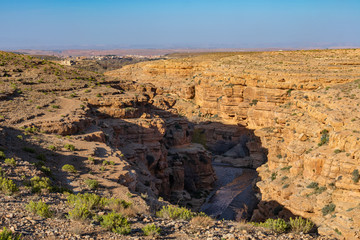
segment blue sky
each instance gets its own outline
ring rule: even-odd
[[[46,0],[0,0],[1,14],[0,49],[38,48],[42,49],[89,48],[176,48],[185,47],[202,48],[220,48],[299,47],[360,46],[360,0],[216,0],[153,0]]]

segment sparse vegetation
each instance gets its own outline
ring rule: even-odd
[[[56,146],[52,145],[50,145],[49,144],[48,149],[54,151],[56,150]]]
[[[93,190],[98,188],[99,184],[97,180],[93,179],[86,179],[85,181],[85,185],[86,184],[88,188]]]
[[[26,207],[27,210],[42,217],[46,218],[50,218],[52,217],[52,213],[49,209],[48,205],[45,203],[41,201],[36,202],[32,201],[30,201],[28,205]]]
[[[290,225],[291,231],[298,233],[307,233],[311,231],[314,226],[314,225],[310,220],[306,219],[306,220],[301,217],[298,217],[294,219],[292,218],[289,219],[289,223]]]
[[[276,179],[277,175],[276,171],[275,173],[274,171],[271,176],[271,181],[274,181]]]
[[[17,191],[18,191],[18,189],[14,182],[12,180],[5,177],[0,177],[0,191],[7,195],[10,195]]]
[[[15,167],[16,165],[16,160],[13,158],[7,158],[4,160],[5,164],[6,164],[10,166]]]
[[[127,219],[120,214],[115,212],[111,212],[111,213],[101,216],[101,218],[100,222],[101,226],[105,228],[106,229],[119,234],[126,235],[130,233],[131,232],[131,228],[129,223],[128,223]]]
[[[359,171],[360,170],[357,169],[353,170],[352,175],[352,179],[354,183],[358,183],[360,179],[360,176]]]
[[[74,145],[70,144],[66,144],[65,143],[64,148],[70,151],[75,151],[76,149]]]
[[[254,226],[267,228],[272,230],[278,233],[283,233],[289,230],[290,226],[286,221],[280,218],[276,219],[267,219],[265,222],[261,223],[252,223]]]
[[[205,229],[214,225],[214,221],[211,217],[207,216],[196,216],[192,218],[190,222],[191,227],[195,229],[195,228],[200,229]]]
[[[51,182],[49,178],[45,177],[34,176],[34,177],[29,180],[31,181],[24,182],[24,185],[30,187],[32,193],[37,193],[43,190],[50,191],[54,190],[53,189],[51,185]]]
[[[0,240],[20,240],[22,239],[21,234],[17,234],[13,233],[10,229],[9,231],[6,227],[3,227],[2,231],[0,233]]]
[[[31,153],[35,153],[36,151],[32,148],[28,147],[24,147],[23,150],[26,152]]]
[[[184,207],[181,207],[169,205],[167,206],[163,206],[161,210],[156,213],[156,216],[163,218],[178,219],[190,220],[191,219],[196,216],[196,213],[193,212]]]
[[[5,159],[6,157],[5,153],[2,151],[0,151],[0,159]]]
[[[328,130],[325,129],[320,132],[321,136],[320,143],[319,141],[318,146],[321,146],[328,143],[329,139],[329,134]]]
[[[322,208],[322,212],[323,216],[325,216],[335,211],[336,205],[332,203],[331,203],[327,205]]]
[[[142,229],[143,232],[145,236],[154,236],[152,237],[160,235],[161,229],[162,228],[158,227],[154,224],[149,224],[145,226]]]
[[[69,164],[65,164],[64,166],[63,164],[62,170],[66,172],[73,173],[77,173],[77,171],[74,166]]]

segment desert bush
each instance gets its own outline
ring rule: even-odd
[[[25,182],[24,185],[25,185],[32,188],[31,189],[32,193],[37,193],[41,191],[42,190],[52,191],[51,181],[49,178],[45,177],[33,176],[35,177],[31,178],[29,182]]]
[[[270,229],[278,233],[282,233],[287,231],[289,228],[290,227],[288,223],[284,220],[279,218],[280,219],[267,219],[265,222],[261,223],[253,223],[253,225],[260,227],[262,227]]]
[[[47,160],[45,155],[42,153],[41,153],[37,155],[36,158],[37,159],[44,162]]]
[[[7,195],[10,195],[17,191],[18,191],[18,189],[14,182],[11,180],[5,177],[0,177],[0,191]]]
[[[75,151],[75,149],[76,149],[74,145],[70,144],[66,144],[65,143],[64,148],[70,151]]]
[[[193,212],[184,207],[181,207],[169,205],[167,206],[163,206],[161,210],[156,213],[157,216],[162,218],[179,219],[189,220],[196,216],[196,213]]]
[[[98,181],[94,179],[87,179],[85,180],[85,184],[86,184],[88,188],[94,190],[92,189],[97,189],[99,185]]]
[[[27,133],[35,133],[39,131],[39,129],[37,129],[37,128],[33,126],[34,127],[28,127],[23,130]]]
[[[50,168],[45,166],[41,166],[40,168],[40,172],[41,171],[48,176],[51,176],[52,175],[51,170]]]
[[[318,184],[319,185],[317,182],[313,182],[311,183],[306,187],[309,188],[314,188],[314,189],[318,188]]]
[[[274,171],[271,176],[271,179],[272,181],[276,179],[277,175],[276,171],[275,173]]]
[[[52,145],[50,145],[49,144],[48,149],[54,151],[56,150],[56,146]]]
[[[23,147],[23,151],[30,153],[35,153],[36,152],[33,148],[27,147]]]
[[[68,217],[69,219],[78,220],[84,220],[88,218],[91,214],[86,204],[82,203],[83,204],[77,204],[73,209],[68,212]]]
[[[85,204],[85,205],[89,210],[96,209],[100,209],[104,207],[107,203],[108,201],[107,199],[95,194],[85,193],[84,194],[80,194],[74,195],[76,194],[71,194],[67,197],[67,201],[69,205],[71,205],[75,207],[78,205],[79,206]]]
[[[318,146],[321,146],[328,143],[329,139],[329,134],[328,130],[325,129],[320,132],[322,134],[321,136],[320,143],[319,141]]]
[[[5,153],[2,151],[0,151],[0,159],[5,159],[6,157]]]
[[[336,205],[332,203],[331,203],[327,205],[322,208],[322,209],[323,216],[327,216],[326,215],[331,213],[335,211]]]
[[[19,240],[23,239],[21,238],[21,234],[17,234],[13,233],[10,229],[9,231],[5,226],[2,231],[0,233],[0,240]]]
[[[131,202],[128,202],[124,200],[112,198],[111,199],[107,199],[107,203],[106,204],[108,208],[123,215],[127,217],[133,217],[137,215],[140,211],[136,207],[135,208]]]
[[[352,179],[354,183],[358,183],[360,179],[360,177],[359,170],[355,169],[352,173]]]
[[[298,233],[302,232],[304,233],[308,233],[314,226],[314,225],[310,220],[306,219],[306,220],[301,217],[298,217],[294,219],[290,218],[289,221],[289,222],[291,229],[291,231]]]
[[[45,203],[41,201],[36,202],[32,201],[30,201],[26,208],[28,211],[38,215],[45,218],[50,218],[52,217],[52,213],[49,209],[48,205]]]
[[[190,224],[192,228],[203,229],[210,227],[214,225],[214,221],[211,217],[207,216],[196,216],[191,219]]]
[[[4,160],[5,164],[15,167],[16,165],[16,160],[13,158],[7,158]]]
[[[101,218],[100,223],[102,227],[113,232],[118,233],[124,235],[128,234],[131,232],[131,228],[129,223],[128,223],[127,219],[120,214],[115,212],[111,212],[111,213],[101,216]]]
[[[161,229],[162,228],[158,227],[154,224],[149,224],[145,226],[142,229],[143,232],[145,236],[156,236],[160,235]]]
[[[62,170],[66,172],[75,173],[77,173],[77,171],[74,166],[69,164],[65,164],[64,166],[63,164]]]

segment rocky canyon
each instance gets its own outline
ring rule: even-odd
[[[324,50],[218,53],[194,53],[183,56],[169,55],[164,59],[133,64],[102,74],[83,70],[27,56],[1,52],[0,73],[1,88],[0,97],[0,145],[4,158],[14,158],[18,163],[15,168],[1,161],[5,174],[19,187],[23,202],[16,202],[13,196],[1,197],[2,203],[21,209],[29,199],[45,198],[57,205],[59,216],[68,211],[64,196],[46,195],[28,196],[29,190],[23,182],[31,181],[33,176],[49,177],[53,185],[69,188],[73,193],[92,192],[109,197],[116,197],[130,201],[136,209],[137,219],[132,221],[140,227],[147,222],[156,221],[151,214],[169,203],[181,205],[196,211],[203,211],[214,218],[238,221],[264,222],[267,218],[288,218],[298,216],[312,221],[316,226],[316,232],[325,238],[360,239],[360,112],[360,49],[346,49],[342,50]],[[28,229],[16,226],[16,222],[26,218],[25,209],[0,219],[0,225],[15,225],[13,229],[31,237]],[[187,228],[185,222],[175,223],[162,223],[169,237],[193,240],[193,235],[181,235],[172,229]],[[83,226],[85,232],[95,232],[98,239],[116,237],[97,230],[99,226],[94,223],[91,230]],[[89,179],[100,184],[95,190],[88,187]],[[55,226],[59,229],[72,223],[68,219],[60,218],[63,226]],[[65,171],[63,166],[71,164],[77,171]],[[31,226],[33,220],[26,219],[24,224]],[[254,239],[272,239],[270,235],[262,237]],[[197,239],[207,239],[207,235],[199,235]],[[131,233],[137,237],[138,229]],[[0,210],[4,216],[8,210]],[[219,234],[215,240],[224,237]]]

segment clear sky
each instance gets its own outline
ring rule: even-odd
[[[178,48],[185,47],[202,48],[219,48],[304,47],[360,46],[360,0],[180,0],[0,0],[0,49],[34,48],[39,49],[92,48]]]

